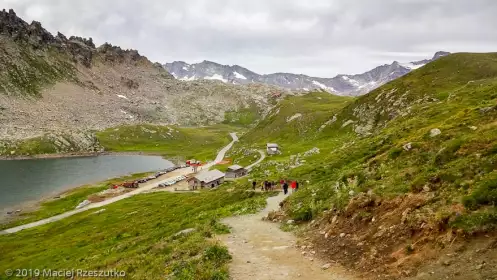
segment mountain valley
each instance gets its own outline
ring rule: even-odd
[[[137,174],[93,184],[48,198],[33,212],[14,211],[11,222],[1,225],[0,244],[0,269],[2,273],[16,267],[46,267],[120,270],[133,279],[232,279],[233,265],[248,267],[269,279],[303,279],[301,268],[313,268],[317,274],[335,277],[333,267],[357,274],[357,279],[456,280],[497,278],[497,53],[437,53],[430,59],[408,63],[393,62],[362,74],[321,78],[285,73],[261,75],[237,65],[229,66],[207,61],[196,64],[176,62],[166,64],[154,63],[134,50],[125,50],[107,43],[97,47],[91,38],[54,36],[38,22],[26,23],[11,9],[0,13],[0,156],[13,159],[50,154],[62,155],[113,152],[156,154],[184,164],[188,158],[208,164],[186,166],[162,173]],[[254,264],[269,261],[262,259],[253,262],[248,257],[260,255],[235,252],[239,259],[233,259],[229,248],[262,251],[268,256],[277,251],[283,256],[274,265],[279,275],[269,275]],[[242,177],[227,178],[223,171],[234,164],[247,167]],[[299,188],[287,196],[278,187],[280,180],[299,182]],[[79,203],[91,200],[107,203],[74,212]],[[288,274],[284,250],[292,250],[292,278]],[[276,190],[258,190],[264,181],[275,182]],[[212,169],[223,175],[214,179],[201,176]],[[268,143],[278,144],[279,153],[265,152]],[[270,235],[274,240],[286,230],[283,244],[264,239]],[[7,230],[29,223],[34,225],[12,233]],[[162,185],[180,174],[184,176],[172,185]],[[269,201],[273,202],[274,211],[262,211]],[[40,219],[60,219],[36,225]],[[238,228],[231,228],[223,222],[225,218]]]
[[[82,151],[93,152],[102,149],[93,132],[120,126],[147,123],[182,126],[210,125],[225,122],[238,122],[241,115],[253,120],[263,117],[275,101],[287,93],[275,87],[262,85],[237,85],[225,84],[218,81],[195,81],[187,82],[176,80],[157,63],[153,63],[135,50],[125,50],[107,43],[97,48],[91,38],[67,37],[60,33],[54,36],[47,31],[37,21],[29,24],[18,17],[13,10],[0,12],[0,59],[1,63],[0,70],[0,154],[12,156],[46,153],[78,152]]]

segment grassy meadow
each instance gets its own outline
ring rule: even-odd
[[[229,132],[244,132],[243,128],[226,125],[218,125],[207,127],[180,127],[168,126],[146,125],[138,125],[134,126],[124,126],[108,129],[101,132],[97,132],[97,137],[100,143],[107,151],[124,152],[149,152],[162,155],[167,158],[177,158],[188,159],[193,158],[204,161],[208,160],[212,160],[216,157],[218,150],[232,141]]]
[[[256,212],[265,206],[265,200],[268,194],[254,193],[232,183],[225,183],[219,189],[197,193],[186,193],[178,194],[166,192],[139,195],[104,207],[105,211],[96,213],[100,209],[93,209],[57,222],[13,234],[0,236],[0,270],[20,268],[43,269],[123,270],[127,279],[228,279],[227,265],[231,258],[227,249],[214,240],[213,235],[230,232],[227,227],[219,223],[219,218]],[[189,234],[175,235],[184,229],[195,229]]]

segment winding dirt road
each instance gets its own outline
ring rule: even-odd
[[[227,218],[222,221],[231,227],[231,234],[220,236],[219,240],[227,246],[233,258],[230,268],[230,274],[232,279],[241,280],[251,280],[255,279],[259,280],[268,279],[274,280],[285,279],[308,279],[317,280],[321,279],[332,280],[351,280],[356,279],[348,275],[338,267],[331,266],[328,270],[322,268],[325,264],[316,259],[307,258],[302,255],[301,251],[295,247],[296,242],[296,238],[292,233],[284,232],[279,228],[279,224],[264,221],[261,219],[271,211],[279,209],[279,204],[285,197],[282,192],[277,196],[268,198],[266,209],[257,214]]]
[[[258,152],[259,152],[261,156],[257,161],[250,165],[245,168],[250,171],[252,168],[259,164],[265,159],[266,155],[263,150],[258,150]]]

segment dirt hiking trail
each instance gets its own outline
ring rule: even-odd
[[[312,260],[303,256],[296,246],[297,238],[291,233],[282,231],[279,227],[279,223],[273,223],[261,220],[271,211],[279,209],[279,203],[285,199],[285,195],[281,193],[276,196],[267,199],[267,208],[257,214],[225,218],[222,222],[231,227],[231,234],[219,236],[219,240],[227,246],[233,258],[230,267],[231,278],[237,280],[257,280],[270,279],[274,280],[285,279],[310,279],[317,280],[321,279],[334,280],[352,280],[356,278],[347,275],[345,271],[333,265],[326,270],[322,268],[325,263],[315,258]]]

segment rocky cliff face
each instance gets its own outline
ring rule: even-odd
[[[69,55],[75,63],[79,63],[90,68],[95,58],[101,58],[106,62],[116,62],[120,63],[129,62],[149,62],[146,57],[142,56],[135,50],[123,50],[119,47],[106,43],[97,48],[93,42],[92,38],[88,39],[76,36],[72,36],[68,39],[65,35],[59,32],[55,37],[49,32],[43,28],[40,22],[34,21],[30,24],[18,17],[12,9],[7,12],[4,10],[0,12],[0,34],[4,37],[11,39],[16,43],[29,47],[33,50],[49,50],[53,48],[57,49],[60,53]]]
[[[195,81],[187,82],[174,79],[159,63],[153,63],[135,50],[125,50],[107,43],[97,48],[91,38],[87,39],[73,36],[68,38],[59,32],[55,37],[44,29],[39,22],[26,23],[11,10],[0,12],[0,140],[11,141],[47,135],[56,135],[88,132],[126,124],[137,124],[144,123],[190,125],[218,123],[224,121],[225,113],[249,108],[262,117],[269,109],[270,104],[285,92],[274,87],[259,85],[237,85],[227,84],[217,81]]]
[[[261,75],[240,66],[236,65],[231,66],[218,64],[214,62],[206,61],[196,64],[190,64],[180,61],[165,64],[164,66],[172,75],[181,80],[198,80],[202,79],[213,80],[219,80],[225,83],[238,84],[244,84],[259,83],[277,86],[284,89],[300,91],[322,90],[341,95],[363,95],[380,86],[388,82],[398,78],[428,63],[448,54],[447,52],[437,52],[433,58],[415,62],[405,63],[394,62],[390,64],[383,65],[361,74],[351,75],[339,75],[333,78],[324,78],[312,77],[300,74],[282,73],[277,73],[265,75]]]

